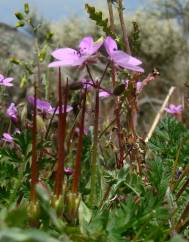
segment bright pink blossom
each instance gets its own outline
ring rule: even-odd
[[[116,42],[112,37],[109,36],[105,39],[104,44],[106,51],[109,56],[110,60],[115,64],[125,69],[126,69],[138,72],[144,72],[144,69],[138,65],[142,64],[142,62],[136,58],[129,55],[123,51],[119,50]]]
[[[52,105],[48,102],[37,98],[36,103],[37,109],[41,111],[43,113],[53,114],[55,110],[56,108],[56,110],[55,114],[59,114],[59,110],[58,106],[57,108],[50,106]],[[33,106],[34,104],[34,97],[32,96],[28,96],[27,98],[30,104],[31,103]],[[72,110],[73,108],[71,106],[67,105],[66,113],[67,112],[73,111]],[[64,112],[64,104],[62,107],[62,112]]]
[[[100,91],[99,94],[100,99],[101,98],[105,98],[110,96],[111,94],[105,91]]]
[[[36,104],[37,110],[38,108],[41,112],[45,113],[49,113],[52,109],[52,107],[50,103],[46,101],[42,100],[41,100],[37,98],[36,100]],[[30,104],[34,105],[34,96],[28,96],[27,98]]]
[[[92,37],[90,36],[84,38],[80,41],[79,48],[78,50],[77,50],[69,48],[63,48],[57,49],[50,54],[56,59],[56,60],[48,65],[49,67],[53,67],[70,66],[70,67],[79,66],[83,64],[93,56],[98,50],[101,46],[103,42],[104,41],[100,41],[97,43],[94,42]]]

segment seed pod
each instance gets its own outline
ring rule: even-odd
[[[23,20],[24,19],[24,15],[20,12],[16,12],[15,15],[18,20]]]
[[[125,84],[120,84],[118,85],[114,88],[113,93],[115,96],[120,96],[125,90]]]
[[[17,29],[18,27],[22,27],[26,24],[22,21],[18,21],[16,24]]]
[[[29,5],[30,4],[26,3],[24,5],[24,10],[25,14],[28,14],[29,12]]]

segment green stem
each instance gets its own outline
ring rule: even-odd
[[[31,200],[34,204],[36,201],[36,194],[35,187],[38,181],[38,172],[37,155],[36,147],[37,131],[37,123],[36,119],[37,113],[37,106],[36,108],[37,102],[37,89],[36,80],[34,83],[34,110],[33,117],[32,134],[32,156],[31,173]]]
[[[96,193],[96,189],[97,171],[97,160],[98,142],[98,137],[99,113],[99,83],[97,80],[96,86],[96,90],[95,105],[95,109],[94,126],[94,132],[92,149],[91,154],[91,188],[89,202],[92,208],[95,204]]]
[[[120,106],[120,102],[119,97],[116,97],[115,104],[114,112],[116,121],[117,130],[117,134],[119,149],[119,157],[116,162],[117,164],[117,168],[121,168],[123,166],[124,154],[124,148],[122,139],[122,135],[120,117],[120,110],[121,112]],[[112,62],[112,80],[113,88],[115,87],[116,83],[116,68]]]
[[[83,139],[84,129],[84,124],[86,108],[86,98],[87,88],[85,88],[85,91],[83,97],[83,102],[81,118],[79,130],[79,138],[77,148],[77,152],[74,166],[73,183],[73,187],[72,189],[73,193],[77,193],[78,191],[79,182],[80,168],[80,164],[82,152]]]
[[[56,175],[55,182],[55,190],[54,192],[57,198],[61,195],[62,191],[62,186],[64,178],[64,166],[65,154],[64,145],[66,133],[66,119],[67,115],[66,110],[67,106],[68,90],[68,80],[67,82],[64,94],[64,110],[62,110],[62,95],[61,76],[61,72],[59,68],[59,80],[58,85],[59,105],[59,115],[58,134],[58,151]]]

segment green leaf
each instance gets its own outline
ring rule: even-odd
[[[0,231],[0,242],[38,242],[60,242],[60,241],[52,237],[46,233],[38,230],[23,230],[16,228],[9,228]]]
[[[8,213],[6,218],[5,219],[7,225],[11,227],[22,227],[26,224],[27,218],[27,210],[23,208],[17,208],[12,210]]]
[[[90,221],[92,216],[92,212],[85,204],[81,199],[79,207],[79,219],[80,229],[83,234],[86,234],[86,229]]]
[[[119,46],[123,47],[124,46],[122,42],[118,36],[113,32],[111,30],[110,26],[108,24],[108,18],[103,18],[103,15],[101,11],[96,11],[95,7],[92,6],[88,4],[85,4],[85,8],[88,14],[89,14],[89,18],[93,20],[94,22],[95,20],[96,25],[102,28],[103,30],[106,34],[106,35],[111,36],[118,42]]]
[[[182,236],[181,235],[177,235],[171,239],[170,242],[186,242],[186,240],[182,238]]]

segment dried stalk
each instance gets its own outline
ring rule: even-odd
[[[146,144],[147,143],[151,137],[156,127],[159,122],[159,121],[161,118],[165,108],[167,106],[170,99],[170,98],[174,92],[175,91],[175,87],[173,85],[169,90],[169,91],[159,111],[156,116],[150,129],[145,139]]]

